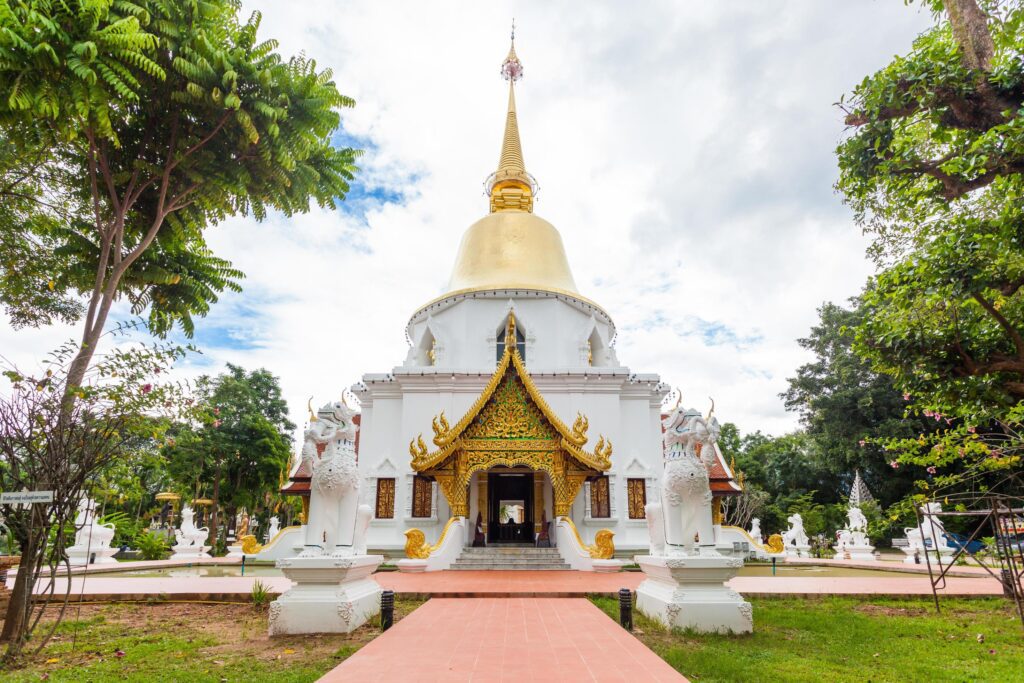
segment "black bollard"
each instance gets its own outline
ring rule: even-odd
[[[632,594],[629,589],[621,588],[618,594],[619,598],[620,616],[620,624],[628,631],[633,631],[632,610]]]
[[[241,562],[241,576],[245,577],[245,568],[246,556],[243,554]]]
[[[394,590],[383,590],[381,596],[381,628],[382,632],[387,630],[393,625],[394,619]]]
[[[777,558],[773,557],[771,558],[772,566],[772,575],[775,576],[776,574],[776,564]]]

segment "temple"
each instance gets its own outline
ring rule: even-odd
[[[413,312],[405,331],[411,347],[403,364],[384,374],[366,374],[351,390],[360,402],[359,466],[364,500],[373,510],[367,538],[368,547],[393,554],[405,546],[410,532],[429,541],[444,538],[457,545],[529,545],[556,535],[554,527],[562,523],[583,548],[600,546],[606,556],[613,535],[615,549],[624,555],[650,545],[644,506],[659,498],[658,480],[663,468],[662,420],[668,387],[654,374],[637,373],[619,363],[615,350],[616,326],[607,311],[578,291],[558,229],[534,213],[537,183],[527,171],[520,136],[515,87],[524,71],[513,44],[500,70],[510,86],[498,167],[485,181],[490,212],[467,229],[456,254],[447,291]],[[714,496],[735,495],[740,489],[719,452],[711,478]],[[286,492],[308,496],[309,472],[296,471]],[[452,520],[460,520],[461,537],[451,541]]]

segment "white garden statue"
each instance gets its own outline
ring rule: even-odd
[[[799,513],[793,513],[786,519],[790,526],[782,535],[783,542],[786,549],[787,556],[794,557],[808,557],[810,547],[807,535],[804,529],[802,517]]]
[[[904,529],[908,543],[902,550],[908,555],[904,560],[906,564],[933,562],[937,560],[944,564],[950,562],[956,550],[948,544],[946,539],[944,525],[940,518],[935,515],[943,510],[940,502],[930,502],[921,507],[921,514],[920,527],[909,527]],[[924,558],[927,551],[929,558]]]
[[[763,537],[762,532],[760,526],[760,522],[759,518],[753,518],[751,521],[751,527],[749,533],[752,538],[758,543],[763,544]]]
[[[295,585],[271,604],[269,611],[269,631],[270,635],[313,633],[349,633],[379,612],[381,588],[371,576],[383,560],[383,555],[366,555],[366,534],[372,514],[370,506],[359,502],[360,479],[355,447],[357,428],[354,419],[357,413],[343,401],[326,404],[315,414],[310,416],[310,424],[305,431],[300,466],[311,473],[309,509],[304,546],[298,556],[279,559],[276,565]],[[276,517],[270,522],[276,528]]]
[[[867,520],[861,509],[856,506],[851,506],[848,510],[848,524],[847,529],[854,531],[867,532]]]
[[[848,560],[872,562],[877,560],[874,547],[870,543],[867,534],[867,520],[859,506],[851,505],[848,509],[848,528],[837,530],[837,541],[834,547],[835,553],[834,560]]]
[[[721,426],[710,414],[705,418],[695,409],[684,410],[678,406],[663,420],[664,434],[663,441],[664,463],[660,503],[654,501],[645,507],[650,535],[650,555],[634,557],[646,577],[637,590],[637,607],[644,614],[671,628],[693,629],[700,632],[750,632],[753,626],[751,605],[724,583],[736,575],[743,563],[742,558],[722,556],[716,549],[709,472],[717,458],[716,445]]]
[[[210,546],[203,545],[209,535],[209,529],[205,527],[196,527],[194,520],[194,512],[188,504],[182,506],[180,527],[174,531],[176,542],[172,548],[173,552],[172,559],[197,558],[205,558],[210,557],[208,553]]]
[[[80,501],[75,523],[76,529],[75,544],[67,549],[68,558],[71,564],[98,564],[117,563],[113,556],[118,550],[110,546],[117,529],[112,525],[99,523],[97,519],[95,502],[84,496]]]
[[[269,518],[268,528],[265,540],[268,543],[275,538],[280,530],[280,523],[279,519],[276,515]]]

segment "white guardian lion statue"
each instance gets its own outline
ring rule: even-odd
[[[209,535],[209,529],[206,527],[196,527],[194,520],[194,512],[190,506],[186,504],[182,507],[180,527],[174,531],[176,542],[176,547],[182,548],[191,547],[202,547]]]
[[[714,555],[714,533],[709,472],[716,459],[715,447],[720,431],[720,424],[709,414],[706,419],[696,409],[683,409],[678,406],[663,420],[664,434],[664,473],[661,490],[662,496],[661,504],[647,505],[648,520],[651,537],[651,554],[688,555],[699,554]]]
[[[934,502],[928,502],[922,508],[922,513],[920,527],[909,527],[904,529],[908,543],[910,549],[921,551],[935,549],[944,549],[949,547],[945,535],[944,523],[934,514],[942,511],[942,503]]]
[[[860,508],[852,505],[848,510],[848,530],[853,531],[866,532],[868,524],[866,517]]]
[[[356,414],[343,400],[322,406],[305,431],[302,458],[307,465],[312,461],[312,475],[305,545],[301,557],[365,555],[365,535],[372,511],[369,506],[359,504],[359,476],[355,450],[356,426],[353,419]]]
[[[787,518],[787,522],[791,525],[783,534],[783,541],[786,546],[809,546],[808,538],[805,532],[803,524],[802,517],[799,513],[794,513]]]

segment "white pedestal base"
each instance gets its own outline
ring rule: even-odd
[[[785,553],[786,557],[805,558],[810,558],[810,545],[787,545]]]
[[[172,546],[173,553],[171,559],[179,560],[186,559],[191,559],[210,558],[209,551],[212,546],[178,546]]]
[[[902,561],[906,564],[919,564],[926,567],[929,562],[934,565],[937,563],[943,565],[949,565],[952,561],[952,556],[956,551],[952,548],[939,548],[939,558],[936,557],[936,553],[934,549],[927,549],[928,559],[925,558],[925,550],[920,548],[908,547],[902,547],[903,552],[908,556]],[[914,561],[916,553],[918,560]]]
[[[877,561],[877,557],[874,553],[875,547],[868,545],[866,546],[838,546],[834,547],[835,555],[833,559],[838,560],[864,561],[869,562]]]
[[[90,564],[89,560],[90,556],[94,558],[91,564],[95,565],[102,564],[116,564],[117,560],[112,556],[118,552],[119,548],[103,547],[98,547],[88,548],[73,546],[66,550],[71,565],[76,566],[80,566]]]
[[[409,573],[421,573],[426,571],[427,567],[427,559],[413,559],[407,558],[398,561],[396,564],[400,572]]]
[[[604,560],[600,559],[594,559],[592,563],[593,565],[593,571],[599,573],[616,573],[622,570],[624,564],[621,560],[613,559]]]
[[[227,547],[228,552],[225,557],[231,558],[235,557],[239,558],[244,557],[244,553],[241,544],[232,544]]]
[[[269,610],[269,635],[320,633],[350,633],[379,613],[381,588],[370,576],[384,559],[382,555],[360,555],[348,557],[334,557],[328,556],[301,558],[297,557],[278,560],[276,565],[296,585],[271,603]]]
[[[725,581],[735,576],[743,564],[742,559],[716,556],[669,557],[644,555],[634,557],[647,577],[637,589],[637,608],[644,614],[670,628],[691,629],[697,632],[748,633],[753,630],[752,607],[740,594],[724,585]]]

